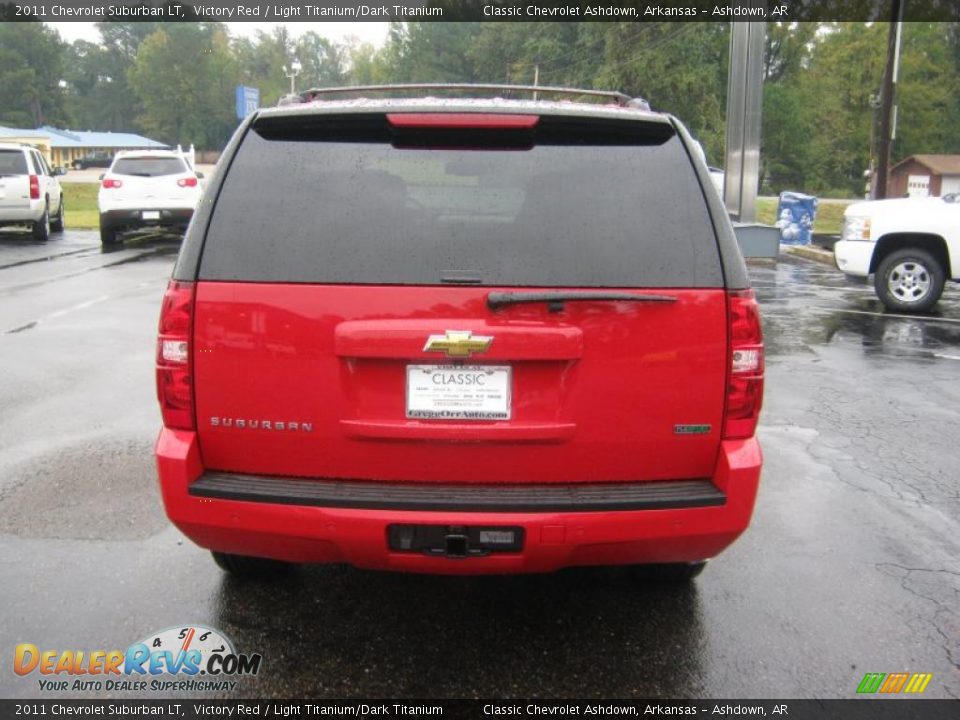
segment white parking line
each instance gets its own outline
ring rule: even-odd
[[[58,318],[75,311],[87,308],[91,306],[105,301],[110,299],[111,295],[103,295],[96,298],[70,306],[64,309],[50,313],[44,319]]]
[[[949,355],[938,353],[933,353],[934,357],[940,358],[960,361],[960,356]]]
[[[60,310],[49,313],[37,319],[11,329],[4,332],[4,334],[15,334],[35,327],[48,320],[58,318],[76,311],[84,309],[111,299],[111,295],[101,295],[101,296],[79,303],[72,305]]]
[[[960,319],[940,318],[918,315],[895,314],[854,310],[846,309],[830,308],[819,306],[814,306],[810,309],[833,313],[836,312],[871,316],[885,318],[895,318],[922,321],[956,324],[960,324]]]

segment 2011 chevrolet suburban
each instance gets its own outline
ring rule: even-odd
[[[509,100],[477,87],[471,98],[381,97],[413,90],[395,88],[342,100],[344,91],[309,91],[284,106],[255,112],[237,129],[193,218],[162,305],[157,351],[157,385],[164,426],[155,447],[160,486],[168,515],[178,528],[231,572],[259,571],[276,563],[346,563],[365,568],[452,574],[541,572],[582,565],[658,565],[690,578],[748,527],[758,487],[762,457],[755,433],[762,398],[764,363],[759,312],[730,223],[695,143],[678,120],[615,93],[572,91],[561,100]]]

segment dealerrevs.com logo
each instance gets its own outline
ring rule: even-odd
[[[21,643],[16,646],[14,656],[14,672],[24,677],[37,675],[40,691],[229,691],[235,689],[241,676],[256,676],[262,666],[261,654],[240,654],[235,651],[232,642],[217,630],[198,625],[171,628],[152,634],[129,646],[126,650],[95,650],[91,651],[43,649],[32,643]]]

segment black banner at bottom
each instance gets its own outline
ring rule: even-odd
[[[410,701],[382,700],[345,701],[231,700],[187,700],[183,699],[139,701],[127,700],[0,700],[0,718],[142,718],[182,718],[188,720],[203,718],[321,718],[325,717],[392,718],[436,717],[455,718],[561,717],[608,718],[637,717],[644,718],[667,717],[741,718],[756,717],[810,720],[899,720],[903,719],[944,720],[960,717],[960,700],[886,699],[857,698],[846,700],[707,700],[689,701],[657,700],[432,700]]]

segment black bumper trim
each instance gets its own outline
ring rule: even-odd
[[[195,210],[179,208],[171,209],[145,208],[138,209],[110,210],[100,214],[100,227],[113,229],[150,227],[156,226],[167,227],[186,227],[192,218]],[[159,211],[159,218],[154,220],[144,220],[141,214],[145,211]]]
[[[515,485],[409,484],[336,480],[296,479],[207,472],[188,487],[189,494],[196,497],[241,501],[336,508],[464,512],[576,512],[675,509],[717,506],[725,504],[727,496],[707,480],[662,481],[658,482]]]

